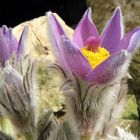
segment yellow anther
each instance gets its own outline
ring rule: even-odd
[[[100,47],[99,46],[98,51],[94,52],[90,50],[87,49],[87,46],[81,49],[83,54],[87,59],[91,65],[93,69],[94,68],[95,68],[109,57],[110,55],[109,51],[108,51],[104,48]]]

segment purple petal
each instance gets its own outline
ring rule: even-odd
[[[62,43],[64,51],[65,58],[68,66],[71,71],[77,75],[82,78],[86,78],[85,77],[92,69],[89,63],[85,57],[83,55],[80,49],[71,41],[66,38],[67,37],[62,37]]]
[[[61,26],[54,15],[50,12],[47,13],[49,22],[49,28],[51,36],[51,40],[53,44],[52,44],[58,61],[61,66],[68,70],[68,67],[65,61],[63,50],[62,46],[61,41],[62,36],[66,36]]]
[[[2,28],[3,34],[5,35],[9,29],[8,28],[6,25],[3,25]]]
[[[7,28],[5,25],[2,29],[3,35],[6,41],[6,43],[9,49],[9,55],[12,55],[14,51],[15,52],[16,52],[18,47],[18,43],[16,38],[12,33],[12,29],[11,28]]]
[[[115,11],[113,16],[106,27],[102,35],[101,40],[102,47],[106,48],[110,53],[115,53],[113,52],[119,51],[118,48],[117,48],[123,35],[122,31],[123,32],[122,20],[122,16],[120,8],[117,8]]]
[[[120,49],[127,49],[128,52],[132,52],[137,48],[139,43],[140,43],[140,28],[135,28],[135,29],[125,35],[123,39],[121,40],[120,45],[119,44]]]
[[[10,57],[10,51],[7,41],[4,36],[2,30],[0,30],[0,61],[1,63]]]
[[[25,26],[19,40],[17,51],[17,55],[22,55],[24,52],[25,48],[27,44],[28,38],[28,26]]]
[[[99,84],[104,84],[113,80],[119,76],[120,72],[122,72],[122,69],[127,59],[127,52],[123,51],[122,51],[120,52],[119,52],[111,56],[106,60],[98,66],[91,72],[87,75],[87,80],[94,83]]]
[[[99,38],[99,35],[95,25],[92,20],[92,13],[91,8],[88,8],[84,15],[83,16],[80,22],[76,28],[75,31],[74,35],[73,40],[79,47],[84,47],[85,44],[87,40],[90,36],[93,36]]]

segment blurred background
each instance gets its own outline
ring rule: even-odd
[[[0,25],[6,24],[7,25],[13,27],[20,23],[43,15],[49,10],[50,10],[57,13],[65,20],[68,25],[73,25],[77,23],[81,17],[87,6],[86,1],[87,0],[0,0]]]
[[[123,15],[125,16],[126,30],[127,31],[131,30],[130,29],[139,25],[140,17],[140,1],[138,0],[105,0],[107,1],[99,0],[0,0],[0,25],[6,24],[7,25],[13,27],[17,25],[22,22],[38,17],[43,15],[49,10],[50,10],[59,14],[58,15],[64,19],[66,23],[70,26],[76,25],[80,19],[87,7],[91,6],[93,10],[94,16],[94,22],[98,24],[97,25],[100,31],[103,27],[110,16],[116,7],[116,6],[120,6],[122,9]]]
[[[127,32],[138,26],[140,26],[140,0],[0,0],[0,26],[4,24],[10,27],[14,27],[19,24],[25,21],[26,21],[42,16],[49,10],[58,14],[69,26],[74,28],[79,21],[86,9],[90,6],[92,7],[94,20],[100,32],[102,31],[106,23],[112,14],[114,10],[117,6],[120,6],[122,10],[123,15],[125,19],[125,31]],[[140,135],[140,122],[140,52],[139,49],[133,59],[132,63],[129,70],[131,75],[133,79],[128,82],[129,84],[129,92],[127,102],[123,118],[127,121],[124,121],[122,125],[126,125],[128,129],[128,126],[135,133]]]

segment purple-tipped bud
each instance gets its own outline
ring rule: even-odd
[[[9,58],[15,53],[17,55],[18,53],[18,56],[20,52],[20,54],[23,52],[18,50],[22,50],[24,49],[27,36],[28,31],[28,27],[25,27],[20,38],[20,39],[19,43],[14,35],[13,36],[12,29],[7,27],[7,26],[4,25],[1,29],[0,27],[0,63],[3,67],[4,66],[6,61],[10,59]]]
[[[35,120],[34,119],[34,107],[33,80],[33,74],[34,68],[32,63],[30,62],[27,66],[27,70],[22,74],[21,74],[10,66],[6,66],[3,70],[1,77],[0,88],[0,105],[2,106],[2,110],[1,111],[5,113],[7,115],[14,127],[18,134],[19,133],[20,133],[26,137],[29,135],[33,135],[32,134],[34,130]],[[20,65],[22,68],[21,64]]]

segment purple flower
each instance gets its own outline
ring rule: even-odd
[[[25,43],[27,38],[28,29],[27,25],[24,29],[19,40],[19,43],[16,38],[12,33],[12,29],[7,27],[8,26],[2,26],[2,28],[0,28],[0,64],[3,66],[5,64],[6,60],[8,60],[14,52],[17,56],[18,56],[22,54],[25,47]]]
[[[59,64],[66,70],[75,74],[79,77],[87,81],[92,82],[98,84],[103,84],[111,81],[115,79],[121,75],[125,73],[128,67],[128,61],[131,57],[131,55],[138,46],[140,39],[140,28],[136,28],[125,35],[123,35],[122,15],[120,8],[116,8],[116,9],[113,15],[106,26],[102,34],[100,36],[95,25],[92,20],[92,15],[91,8],[88,8],[75,30],[73,40],[71,40],[68,38],[60,24],[54,15],[50,12],[48,12],[48,16],[51,30],[53,46],[55,49],[56,55],[58,59]]]

